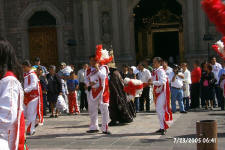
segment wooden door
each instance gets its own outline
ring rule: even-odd
[[[44,65],[48,66],[51,65],[58,65],[58,62],[57,37],[56,27],[40,27],[36,28],[37,27],[29,29],[29,40],[30,54],[30,58],[32,62],[34,61],[35,57],[40,57],[41,61],[41,64]]]

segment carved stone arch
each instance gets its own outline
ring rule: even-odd
[[[56,21],[57,35],[58,51],[59,61],[62,61],[65,56],[65,51],[61,51],[64,49],[63,31],[63,27],[65,24],[65,18],[62,12],[57,9],[52,3],[48,2],[33,2],[28,5],[22,13],[19,18],[18,26],[21,32],[20,32],[22,36],[20,37],[22,37],[21,41],[22,53],[23,58],[29,59],[29,35],[28,30],[29,26],[28,25],[28,21],[36,12],[41,11],[46,11],[54,17],[55,17]]]

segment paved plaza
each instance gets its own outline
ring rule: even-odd
[[[136,118],[132,123],[122,126],[110,127],[110,131],[112,132],[112,135],[94,134],[87,134],[86,131],[88,130],[89,118],[87,113],[83,113],[77,116],[62,116],[58,118],[45,118],[45,125],[41,127],[38,127],[36,134],[32,137],[28,137],[27,141],[30,148],[30,150],[54,150],[77,149],[95,150],[99,149],[103,149],[110,150],[108,149],[123,150],[127,149],[138,150],[192,150],[196,149],[196,144],[174,144],[174,138],[182,137],[187,138],[195,138],[196,128],[196,121],[199,120],[212,119],[217,120],[218,126],[218,144],[219,150],[223,150],[225,145],[225,119],[225,111],[206,111],[198,110],[194,112],[190,112],[187,114],[182,114],[178,113],[174,114],[174,121],[171,127],[165,136],[157,135],[154,133],[159,127],[158,119],[156,114],[153,109],[151,113],[139,113]]]

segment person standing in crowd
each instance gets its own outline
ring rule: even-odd
[[[41,65],[41,61],[39,57],[36,57],[34,61],[35,65],[33,67],[36,71],[39,66],[41,67],[43,71],[43,75],[45,76],[49,73],[46,68],[46,67]]]
[[[0,145],[2,150],[24,150],[26,146],[25,143],[25,129],[23,109],[24,92],[21,84],[23,81],[23,77],[22,68],[17,59],[14,49],[10,43],[6,40],[0,39],[0,95]]]
[[[150,59],[146,59],[141,63],[143,63],[145,68],[149,70],[151,73],[153,70],[153,68],[149,65]]]
[[[225,61],[223,61],[222,66],[222,68],[219,72],[218,76],[219,80],[219,84],[220,83],[224,80],[225,70]],[[224,96],[222,96],[221,106],[221,110],[224,110],[225,104],[225,100]],[[224,87],[220,88],[222,89],[222,92],[224,92]],[[223,95],[225,94],[221,94]]]
[[[214,73],[214,76],[217,81],[215,87],[215,93],[217,101],[218,107],[221,107],[222,97],[222,91],[219,85],[219,80],[218,76],[219,72],[222,68],[221,64],[217,63],[216,57],[214,55],[211,59],[211,63],[213,68],[212,72]],[[214,107],[216,107],[216,101],[214,98]]]
[[[203,109],[206,105],[205,102],[206,102],[204,98],[204,92],[203,91],[204,89],[201,83],[200,85],[200,92],[201,102],[201,106]],[[205,61],[201,64],[201,69],[202,75],[205,74],[207,74],[207,67],[208,63],[209,62]]]
[[[66,110],[68,114],[68,94],[69,94],[67,86],[66,81],[69,77],[70,75],[70,73],[72,70],[73,69],[69,70],[69,67],[67,67],[66,63],[62,62],[60,65],[60,69],[57,74],[57,76],[61,79],[62,91],[62,95],[65,101],[66,105]]]
[[[103,134],[111,134],[108,130],[109,112],[108,108],[109,104],[109,94],[108,79],[108,75],[109,71],[107,66],[101,66],[100,68],[99,64],[96,59],[96,55],[89,57],[91,67],[86,71],[85,78],[85,83],[87,91],[87,95],[89,104],[88,108],[91,121],[89,129],[91,129],[86,133],[95,133],[99,132],[98,119],[98,108],[100,105],[100,109],[102,116],[102,130]]]
[[[175,64],[173,70],[174,71],[170,74],[169,78],[171,85],[171,100],[172,112],[175,113],[176,111],[176,100],[178,100],[179,105],[180,113],[186,113],[185,109],[184,111],[183,96],[183,87],[184,75],[181,71],[179,66]]]
[[[43,95],[43,115],[46,116],[47,114],[47,112],[46,111],[48,106],[47,101],[47,86],[48,82],[47,81],[46,76],[43,75],[43,72],[42,67],[38,66],[40,67],[38,67],[36,72],[38,77],[40,81],[41,86]]]
[[[128,72],[127,78],[134,79],[136,79],[136,74],[134,74],[134,72],[133,68],[129,67]]]
[[[142,94],[140,98],[140,111],[144,111],[144,102],[146,99],[146,112],[150,112],[150,97],[149,99],[150,87],[151,75],[150,71],[144,68],[144,64],[140,63],[138,66],[139,71],[138,75],[138,79],[142,81],[144,84],[144,86]]]
[[[49,103],[51,110],[51,116],[50,116],[51,118],[56,117],[58,117],[58,110],[56,108],[56,103],[59,95],[62,95],[62,87],[60,78],[57,76],[56,71],[56,67],[52,65],[49,68],[49,74],[47,76],[48,85],[47,86],[48,91],[47,92],[47,99]],[[55,117],[54,114],[54,110],[55,112]]]
[[[183,102],[185,106],[185,110],[188,111],[189,109],[189,105],[190,101],[189,103],[190,96],[190,92],[191,78],[191,74],[187,67],[187,63],[182,63],[181,65],[183,74],[184,74],[183,90]]]
[[[206,106],[205,104],[205,109],[208,109],[209,103],[208,101],[210,101],[211,106],[211,110],[213,110],[213,100],[215,97],[215,84],[217,81],[214,76],[214,73],[212,71],[212,66],[211,64],[207,64],[206,68],[203,69],[207,71],[203,73],[201,78],[201,82],[202,90],[203,94],[202,97],[205,102]]]
[[[25,118],[27,119],[26,124],[27,131],[26,129],[26,131],[28,135],[32,135],[35,134],[36,116],[40,117],[39,118],[39,123],[43,124],[43,99],[41,86],[39,82],[39,80],[36,74],[32,69],[32,67],[29,61],[27,60],[26,59],[23,63],[24,77],[24,90],[25,94],[24,101],[24,110]]]
[[[139,112],[140,104],[139,99],[141,95],[136,95],[134,101],[135,105],[135,109],[137,113]],[[134,72],[133,68],[129,67],[129,72],[127,76],[127,78],[134,79],[136,79],[136,74],[134,74]]]
[[[162,65],[162,59],[159,57],[155,57],[153,60],[153,65],[154,69],[153,76],[151,83],[154,87],[153,92],[155,96],[154,99],[156,107],[156,112],[157,112],[160,124],[160,129],[157,131],[156,132],[161,134],[164,135],[166,131],[169,127],[167,123],[171,121],[172,121],[172,112],[170,108],[170,93],[169,82],[166,73],[161,65]]]
[[[127,77],[128,73],[129,66],[127,65],[123,65],[123,68],[121,74],[122,78],[125,79]]]
[[[191,109],[195,109],[195,108],[199,107],[200,90],[200,86],[201,72],[201,68],[199,66],[199,62],[196,60],[194,63],[194,68],[192,72],[191,73],[191,78],[192,82],[191,87]]]
[[[173,69],[172,68],[168,66],[168,61],[164,60],[162,65],[164,70],[165,70],[167,76],[169,77],[170,75],[173,71]]]
[[[78,75],[79,89],[81,91],[80,95],[81,93],[80,98],[80,111],[82,112],[84,108],[87,110],[88,110],[88,106],[87,97],[85,90],[85,86],[84,79],[85,73],[88,68],[88,64],[84,64],[82,69],[78,71]]]
[[[76,79],[76,75],[74,71],[70,73],[70,78],[71,79],[67,80],[67,85],[69,93],[68,97],[69,101],[69,113],[72,115],[74,112],[75,110],[75,115],[79,114],[80,112],[78,107],[77,98],[77,91],[79,87],[78,84],[78,80]]]

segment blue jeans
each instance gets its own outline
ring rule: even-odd
[[[183,102],[185,106],[185,110],[188,111],[189,109],[189,97],[184,97],[183,100]]]
[[[180,112],[185,111],[184,109],[183,98],[183,89],[177,89],[172,87],[171,90],[171,99],[172,111],[173,113],[176,112],[176,100],[178,100]]]
[[[136,112],[139,112],[139,97],[135,97],[135,102]]]

